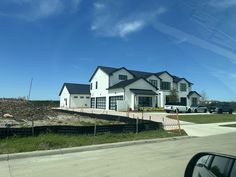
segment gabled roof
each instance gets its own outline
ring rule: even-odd
[[[72,94],[90,94],[90,85],[86,84],[82,84],[68,83],[64,83],[59,94],[59,96],[60,96],[64,88],[65,87],[66,87],[69,93]]]
[[[173,82],[177,83],[181,81],[181,80],[185,80],[187,83],[192,85],[194,83],[189,82],[188,80],[184,78],[180,78],[176,76],[173,76]]]
[[[109,67],[101,66],[97,66],[97,67],[93,74],[89,80],[89,82],[90,82],[97,71],[99,69],[100,69],[106,73],[108,75],[109,75],[115,71],[117,70],[117,68]]]
[[[176,76],[172,75],[167,71],[163,71],[155,73],[151,72],[139,71],[126,69],[125,67],[116,68],[112,67],[100,66],[98,66],[93,74],[89,80],[89,82],[90,82],[97,71],[99,69],[100,69],[106,73],[107,75],[111,75],[113,73],[119,70],[123,69],[130,73],[131,74],[136,78],[147,78],[152,75],[154,75],[158,77],[160,79],[161,79],[160,76],[161,75],[165,73],[169,75],[169,76],[173,78],[174,82],[176,82],[176,83],[183,79],[190,84],[194,84],[188,81],[188,80],[184,78],[180,78]]]
[[[134,77],[142,78],[140,77],[145,78],[146,78],[152,75],[155,75],[155,73],[141,71],[131,70],[127,70],[134,75]]]
[[[155,93],[155,92],[151,90],[141,89],[131,89],[129,90],[135,94],[144,95],[157,95],[157,93]]]
[[[161,75],[165,73],[172,77],[173,77],[169,72],[165,71],[162,71],[154,74],[159,77]]]
[[[189,98],[192,94],[196,93],[200,98],[202,96],[196,91],[190,91],[188,95]]]
[[[135,79],[131,79],[123,81],[122,81],[108,88],[109,89],[123,88],[135,82],[141,78],[133,78]]]
[[[109,90],[112,89],[120,88],[124,88],[129,85],[137,81],[142,79],[143,80],[153,87],[153,88],[158,89],[150,83],[144,78],[133,78],[135,79],[131,79],[123,81],[122,81],[108,88]]]

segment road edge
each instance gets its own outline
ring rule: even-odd
[[[76,147],[59,149],[50,150],[46,150],[29,152],[18,153],[10,154],[6,154],[0,155],[0,161],[5,161],[19,159],[35,157],[47,156],[52,155],[64,155],[64,154],[80,152],[91,151],[97,150],[114,148],[121,147],[129,146],[134,145],[139,145],[143,144],[154,143],[179,140],[184,139],[196,138],[193,136],[178,136],[176,137],[165,138],[151,139],[139,140],[122,142],[93,145]]]

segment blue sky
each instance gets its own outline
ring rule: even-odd
[[[194,83],[193,89],[199,92],[206,91],[208,99],[236,101],[236,0],[210,0],[206,2],[197,0],[168,0],[164,1],[158,0],[89,0],[0,0],[0,97],[18,97],[27,96],[31,78],[33,79],[31,99],[57,99],[61,87],[64,82],[87,83],[95,68],[99,65],[115,67],[125,67],[129,69],[156,72],[166,70],[175,75],[185,78]]]

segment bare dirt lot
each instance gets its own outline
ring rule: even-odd
[[[48,103],[42,104],[38,104],[38,102],[27,101],[23,100],[0,100],[0,127],[28,127],[32,126],[32,121],[33,121],[34,126],[51,125],[68,125],[85,126],[94,125],[96,122],[96,125],[98,125],[121,124],[121,122],[114,121],[100,120],[96,120],[93,118],[82,116],[75,114],[71,114],[63,113],[53,110],[52,111],[52,106],[56,106]]]

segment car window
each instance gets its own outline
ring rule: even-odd
[[[198,161],[196,165],[199,166],[203,165],[207,167],[209,167],[210,161],[211,163],[212,156],[211,155],[208,155],[201,157]]]
[[[236,161],[235,161],[231,171],[230,177],[236,177]]]
[[[221,157],[216,156],[213,160],[211,166],[210,171],[218,177],[226,177],[225,172],[225,168],[227,167],[227,163],[229,160],[227,158]]]

